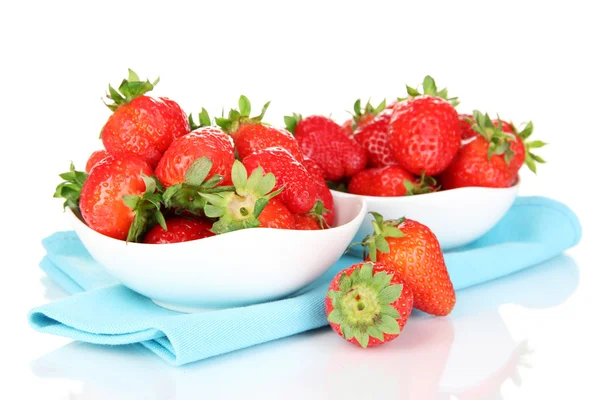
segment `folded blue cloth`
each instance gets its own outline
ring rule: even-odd
[[[173,365],[181,365],[317,328],[327,324],[324,307],[325,293],[330,281],[338,271],[361,260],[351,256],[344,256],[323,276],[308,287],[285,299],[246,307],[233,308],[192,314],[185,314],[161,308],[147,298],[132,291],[120,284],[92,259],[74,232],[58,232],[42,241],[47,253],[40,265],[49,276],[72,296],[32,309],[28,316],[29,323],[36,330],[92,343],[112,345],[140,343]],[[478,241],[444,255],[451,279],[458,290],[510,274],[552,258],[578,243],[581,236],[581,227],[575,214],[565,205],[543,197],[519,197],[506,215],[494,228]]]

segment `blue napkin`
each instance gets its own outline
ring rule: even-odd
[[[132,291],[120,284],[92,259],[74,232],[57,232],[42,241],[47,253],[40,264],[41,268],[57,283],[72,296],[35,308],[28,315],[30,326],[39,331],[68,337],[85,342],[109,345],[140,343],[170,363],[178,366],[288,336],[327,325],[324,307],[324,297],[329,283],[338,271],[361,260],[351,256],[344,256],[314,283],[286,299],[250,306],[190,314],[185,314],[161,308],[147,298]],[[478,241],[444,255],[451,279],[457,290],[504,276],[553,258],[580,241],[581,228],[577,217],[568,207],[551,199],[540,197],[519,197],[506,215],[494,228]]]

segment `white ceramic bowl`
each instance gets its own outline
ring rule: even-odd
[[[485,234],[503,217],[513,203],[518,193],[519,183],[509,188],[496,188],[468,187],[412,196],[394,197],[382,197],[355,195],[331,190],[335,200],[352,198],[363,199],[367,202],[367,212],[375,211],[379,213],[386,219],[395,219],[403,217],[415,220],[429,227],[437,237],[443,250],[450,250],[471,243]],[[367,214],[353,241],[360,241],[367,235],[372,233],[373,229],[371,224],[372,218],[371,214]],[[362,248],[358,246],[352,249],[351,253],[357,255],[362,254]]]
[[[160,306],[184,312],[191,312],[209,308],[240,306],[282,298],[306,286],[325,272],[345,251],[358,229],[366,214],[366,201],[356,197],[335,198],[336,216],[333,228],[319,231],[303,231],[260,228],[242,230],[188,242],[158,245],[137,243],[128,243],[105,236],[91,229],[72,212],[68,213],[77,234],[94,259],[104,266],[111,274],[129,288],[151,299]]]

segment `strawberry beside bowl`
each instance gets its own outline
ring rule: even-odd
[[[309,284],[325,272],[344,252],[359,228],[367,213],[367,204],[363,199],[350,197],[335,198],[336,216],[332,229],[310,231],[257,228],[241,230],[192,241],[158,245],[126,242],[108,237],[90,229],[73,211],[68,211],[74,230],[90,254],[124,285],[149,298],[162,307],[183,312],[196,312],[204,309],[241,306],[278,299],[291,294]]]
[[[437,237],[443,250],[451,250],[468,244],[478,239],[486,233],[502,218],[512,205],[517,195],[519,188],[519,181],[514,186],[504,188],[466,187],[418,195],[397,197],[381,197],[357,195],[332,190],[333,197],[337,201],[351,198],[364,200],[367,204],[367,212],[377,212],[387,219],[396,219],[402,217],[413,219],[429,227]],[[360,241],[374,230],[370,222],[374,219],[367,213],[353,241]],[[352,248],[351,252],[356,255],[362,254],[362,248],[358,246]]]

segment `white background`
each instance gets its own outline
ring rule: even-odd
[[[369,398],[386,394],[391,398],[466,398],[465,389],[480,390],[469,398],[514,399],[590,398],[596,386],[598,349],[597,332],[593,327],[600,298],[598,289],[598,201],[592,193],[597,187],[598,115],[599,27],[593,1],[555,2],[327,2],[323,1],[271,2],[129,2],[3,1],[0,6],[0,171],[4,184],[0,197],[2,224],[0,228],[3,366],[1,398],[88,399],[133,399],[194,398],[217,393],[250,397],[264,390],[275,398],[326,397]],[[551,143],[539,153],[549,161],[535,175],[522,170],[522,195],[545,195],[567,203],[580,216],[585,234],[581,243],[564,257],[528,272],[459,293],[459,306],[452,318],[435,320],[413,318],[403,337],[384,349],[358,354],[326,329],[177,369],[138,348],[104,349],[36,333],[25,324],[28,309],[64,295],[44,278],[37,265],[43,254],[39,240],[56,230],[68,229],[59,201],[51,198],[59,173],[66,170],[71,159],[82,169],[89,154],[101,146],[97,136],[110,111],[100,101],[109,82],[117,86],[130,67],[146,78],[162,78],[154,94],[172,97],[189,113],[205,107],[213,114],[234,105],[242,92],[252,100],[256,111],[267,100],[273,101],[265,121],[281,125],[284,113],[326,113],[343,122],[356,98],[391,99],[404,94],[404,84],[416,85],[428,73],[460,99],[462,113],[478,108],[517,122],[535,121],[534,137]],[[521,358],[525,343],[531,368],[520,367],[520,385],[507,377],[515,373],[514,360]]]

